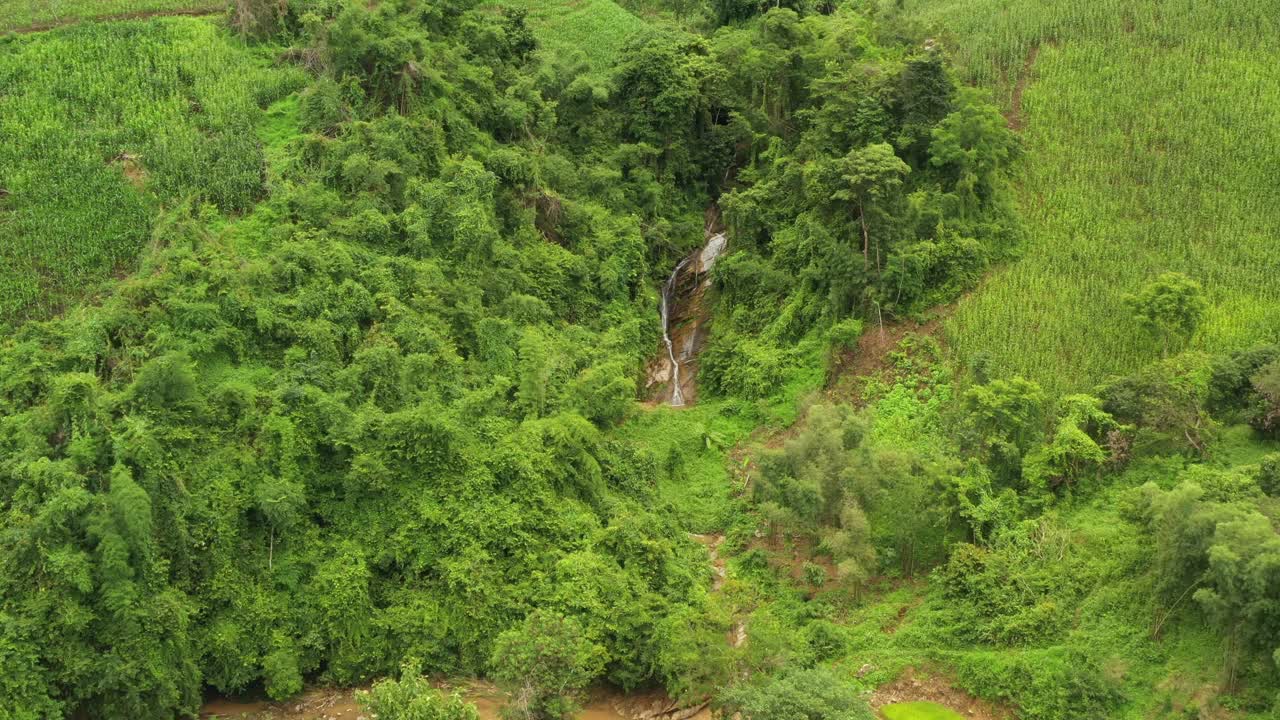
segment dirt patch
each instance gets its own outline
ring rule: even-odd
[[[131,153],[123,152],[113,158],[112,163],[120,168],[126,180],[136,189],[141,190],[145,187],[147,174],[140,157]]]
[[[46,31],[87,21],[106,22],[149,19],[156,17],[202,17],[222,14],[223,10],[219,7],[194,8],[129,12],[81,18],[73,18],[45,21],[24,26],[0,31],[0,37],[6,33],[23,34]]]
[[[1021,132],[1025,127],[1026,122],[1023,107],[1023,94],[1030,80],[1033,68],[1040,51],[1040,45],[1036,44],[1031,47],[1028,52],[1021,69],[1018,73],[1012,92],[1010,107],[1006,115],[1006,119],[1009,127],[1016,132]]]
[[[356,701],[353,689],[313,688],[287,701],[275,702],[267,701],[216,699],[206,703],[201,709],[199,717],[241,720],[356,720],[363,715]]]
[[[711,534],[690,534],[690,537],[707,548],[711,562],[711,566],[714,574],[712,588],[713,592],[720,590],[727,576],[726,564],[718,549],[725,539],[722,533],[713,533]]]
[[[894,635],[903,624],[910,611],[922,604],[924,597],[921,595],[916,597],[910,602],[905,604],[900,607],[891,622],[882,628],[883,632],[888,635]]]
[[[850,403],[856,406],[865,405],[864,388],[866,378],[883,377],[893,370],[892,354],[898,350],[903,340],[911,335],[932,337],[941,341],[942,322],[955,306],[944,306],[933,311],[932,316],[923,322],[911,320],[866,328],[859,338],[856,347],[842,351],[832,365],[824,393],[828,401]]]
[[[923,701],[933,702],[949,708],[965,717],[977,720],[1011,720],[1015,717],[1011,709],[976,698],[957,688],[944,677],[919,671],[909,666],[897,679],[876,689],[870,699],[870,704],[878,711],[882,706],[897,703]]]

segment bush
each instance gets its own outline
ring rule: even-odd
[[[538,609],[527,616],[522,624],[503,633],[497,638],[491,660],[494,679],[509,693],[510,701],[504,709],[504,715],[519,720],[550,720],[571,715],[579,709],[578,693],[602,673],[607,658],[604,648],[590,641],[576,619]]]
[[[827,669],[791,671],[756,684],[741,684],[728,689],[717,701],[726,717],[739,712],[744,720],[872,720],[874,716],[864,700],[860,698],[856,688]]]
[[[955,662],[960,685],[969,692],[982,697],[1002,699],[1018,706],[1020,717],[1042,720],[1088,720],[1114,717],[1112,711],[1123,699],[1122,694],[1105,676],[1097,659],[1076,648],[1055,647],[1050,649],[1012,653],[978,653],[966,655]]]
[[[421,675],[416,661],[408,661],[402,667],[400,680],[386,679],[379,681],[368,691],[357,691],[356,698],[363,711],[381,720],[479,720],[479,715],[474,705],[464,701],[458,693],[446,694],[432,686],[428,680]]]

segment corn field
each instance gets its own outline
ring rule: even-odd
[[[49,27],[89,18],[133,16],[157,13],[189,13],[216,12],[226,7],[226,0],[0,0],[0,35],[10,31]]]
[[[1030,230],[1025,255],[993,275],[959,307],[947,326],[952,345],[967,358],[983,353],[1001,370],[1030,377],[1059,392],[1086,388],[1110,374],[1130,371],[1158,356],[1159,349],[1128,316],[1121,298],[1165,270],[1182,271],[1201,282],[1213,306],[1192,346],[1218,350],[1240,348],[1280,336],[1280,72],[1280,18],[1272,1],[1230,0],[1224,2],[1120,0],[1061,3],[1050,0],[908,0],[906,13],[933,28],[958,62],[963,81],[993,87],[1023,133],[1026,155],[1018,172],[1019,198]]]
[[[209,22],[184,17],[142,22],[92,23],[13,38],[0,46],[0,221],[0,316],[44,315],[113,271],[128,271],[149,236],[151,219],[160,207],[194,195],[230,212],[246,210],[262,191],[262,153],[253,128],[260,106],[290,91],[302,79],[288,71],[269,69]]]
[[[524,9],[529,11],[528,22],[543,50],[557,57],[582,52],[593,70],[603,70],[611,67],[622,48],[633,36],[649,31],[649,27],[643,20],[627,11],[612,0],[495,0],[490,4],[495,8],[507,7]]]

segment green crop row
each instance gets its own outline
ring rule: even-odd
[[[150,234],[150,221],[159,207],[195,195],[231,212],[246,210],[262,191],[263,155],[253,130],[259,107],[289,91],[298,78],[293,73],[269,68],[207,21],[185,18],[79,25],[49,32],[14,37],[0,45],[0,209],[0,314],[7,318],[47,314],[110,273],[127,271]]]
[[[1272,70],[1280,59],[1280,21],[1270,3],[1243,0],[1215,3],[1120,0],[1080,3],[992,0],[914,0],[905,12],[926,25],[957,59],[964,81],[992,86],[1022,131],[1026,154],[1016,181],[1030,236],[1024,257],[992,275],[980,290],[962,302],[947,327],[954,347],[967,359],[983,354],[1004,372],[1024,374],[1059,392],[1082,388],[1107,376],[1139,367],[1161,351],[1127,314],[1121,298],[1163,271],[1181,271],[1202,283],[1213,306],[1193,344],[1217,351],[1245,346],[1280,335],[1280,179],[1272,157],[1280,139],[1273,113],[1280,104],[1280,76]]]
[[[593,69],[600,70],[610,67],[624,46],[631,38],[651,30],[645,21],[624,9],[612,0],[577,0],[566,2],[547,2],[540,0],[493,0],[490,4],[495,8],[510,8],[527,10],[529,23],[541,47],[549,54],[560,57],[582,53]]]
[[[226,0],[0,0],[0,34],[15,30],[20,31],[46,28],[80,20],[107,17],[134,17],[155,14],[201,13],[218,11],[227,5]]]

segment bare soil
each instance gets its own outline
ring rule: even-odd
[[[928,701],[943,705],[964,716],[976,720],[1011,720],[1015,717],[1011,709],[976,698],[957,688],[943,676],[929,673],[909,667],[895,680],[880,687],[871,695],[870,703],[877,711],[885,705],[904,702]]]
[[[1022,100],[1025,89],[1031,78],[1032,70],[1040,51],[1040,44],[1031,47],[1025,59],[1023,66],[1019,72],[1013,89],[1010,108],[1006,115],[1008,126],[1016,132],[1021,132],[1025,127],[1026,122],[1022,104]]]
[[[867,328],[861,335],[855,348],[843,351],[836,359],[829,373],[825,394],[828,401],[849,403],[861,407],[866,401],[863,392],[866,378],[881,377],[892,370],[893,365],[890,356],[908,335],[929,336],[942,341],[942,322],[955,306],[945,306],[932,311],[932,315],[924,323],[910,320]]]

